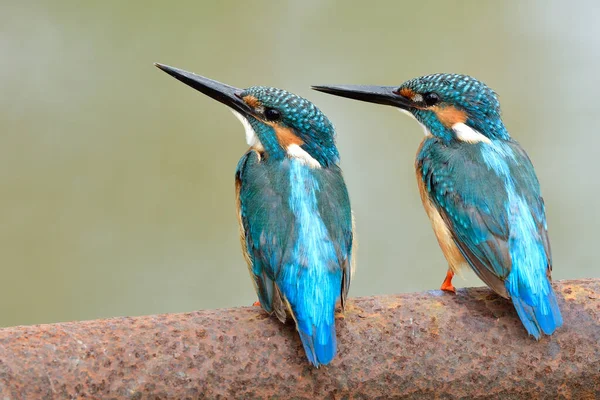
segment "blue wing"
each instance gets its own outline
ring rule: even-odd
[[[315,177],[321,190],[316,193],[317,203],[319,214],[327,230],[330,240],[334,247],[338,265],[342,268],[342,284],[340,296],[342,307],[344,307],[349,289],[354,266],[353,253],[355,248],[354,239],[354,224],[348,192],[340,169],[337,165],[333,165],[328,168],[315,171]]]
[[[284,252],[288,251],[288,241],[294,242],[293,215],[286,205],[286,182],[282,182],[280,177],[269,173],[268,169],[260,163],[260,154],[253,150],[249,150],[240,160],[236,172],[236,189],[238,213],[242,249],[248,265],[249,271],[262,307],[269,313],[274,312],[283,323],[286,319],[286,307],[280,292],[274,282],[279,273],[281,262],[284,258]]]
[[[519,316],[529,333],[539,338],[542,332],[549,334],[563,323],[550,282],[550,275],[552,263],[547,231],[544,206],[534,169],[524,150],[514,141],[472,144],[459,142],[444,146],[436,139],[428,139],[423,145],[417,159],[417,165],[430,198],[452,231],[454,241],[467,261],[482,280],[502,296],[512,299]]]
[[[347,191],[339,168],[335,165],[328,168],[311,169],[293,160],[261,160],[261,156],[254,151],[250,151],[240,160],[236,176],[242,242],[260,301],[266,311],[275,313],[281,321],[285,321],[286,311],[290,312],[296,322],[307,356],[314,365],[326,364],[334,357],[336,347],[334,312],[337,299],[345,300],[350,279],[352,240],[352,220]]]

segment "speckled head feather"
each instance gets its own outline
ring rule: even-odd
[[[446,102],[461,106],[466,109],[476,106],[487,109],[496,114],[500,115],[500,104],[496,93],[486,85],[474,78],[467,75],[438,73],[412,79],[404,83],[399,88],[399,92],[403,89],[409,89],[416,93],[422,94],[433,92],[441,96],[442,100]]]
[[[282,123],[299,131],[311,132],[323,138],[332,139],[335,135],[333,126],[327,117],[311,102],[301,97],[282,89],[260,86],[255,86],[244,90],[241,95],[242,97],[251,96],[258,101],[257,106],[261,105],[266,108],[274,108],[278,110],[282,113]]]
[[[466,75],[438,73],[412,79],[404,83],[396,90],[397,94],[404,97],[413,103],[414,107],[410,107],[409,111],[434,135],[446,139],[450,139],[456,135],[452,131],[452,126],[456,123],[463,123],[490,139],[498,138],[507,140],[509,136],[504,126],[501,117],[500,105],[497,94],[485,84],[472,77]]]
[[[299,96],[281,89],[261,86],[256,86],[245,89],[241,94],[241,98],[253,109],[255,117],[250,122],[270,156],[279,157],[285,153],[285,145],[289,142],[297,144],[322,165],[336,164],[339,160],[339,154],[335,144],[335,130],[328,118],[311,102]],[[275,110],[276,114],[269,116],[269,110]]]

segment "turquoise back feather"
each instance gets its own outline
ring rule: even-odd
[[[450,228],[455,242],[465,258],[477,274],[492,288],[500,294],[511,299],[527,331],[538,339],[542,333],[550,334],[562,324],[562,319],[550,281],[552,262],[547,230],[544,204],[537,179],[532,164],[524,151],[513,139],[505,140],[495,139],[490,142],[468,143],[455,140],[445,144],[442,138],[430,138],[425,141],[417,158],[417,167],[420,171],[430,198]]]
[[[336,339],[334,315],[337,299],[345,300],[350,280],[351,258],[353,236],[350,203],[340,168],[334,164],[326,168],[311,168],[294,158],[274,159],[268,158],[262,159],[256,151],[250,150],[240,161],[236,175],[239,195],[241,221],[245,235],[246,247],[251,264],[251,271],[261,303],[267,312],[276,312],[277,304],[286,305],[294,319],[308,358],[316,366],[329,363],[336,353]]]

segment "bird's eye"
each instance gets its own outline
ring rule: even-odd
[[[437,94],[433,92],[429,92],[431,93],[426,93],[423,98],[425,100],[423,100],[427,106],[432,106],[439,102],[440,98],[439,98],[438,94]]]
[[[264,113],[265,119],[269,121],[274,121],[279,119],[281,115],[279,111],[275,109],[269,108],[264,111]]]

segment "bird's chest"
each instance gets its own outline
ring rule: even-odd
[[[439,212],[431,200],[430,195],[426,187],[419,169],[416,170],[417,182],[422,203],[427,215],[429,218],[437,240],[440,247],[451,269],[456,272],[466,265],[466,261],[456,245],[450,229],[448,225]]]
[[[456,272],[466,265],[466,261],[457,246],[453,237],[450,227],[432,200],[433,193],[431,185],[432,174],[434,166],[431,161],[432,154],[431,147],[439,144],[435,142],[430,138],[425,138],[421,144],[418,151],[415,166],[416,178],[421,200],[426,213],[430,221],[439,245],[451,269]],[[447,164],[443,160],[440,165]]]

